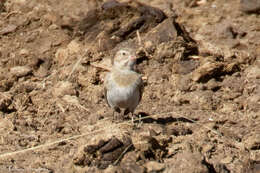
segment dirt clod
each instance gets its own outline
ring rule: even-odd
[[[17,67],[13,67],[10,69],[10,73],[14,76],[21,77],[23,77],[27,75],[32,72],[32,69],[30,67],[26,66],[15,66]]]
[[[241,11],[250,13],[254,12],[258,13],[256,12],[260,12],[260,2],[257,0],[241,0],[240,3],[240,5]]]
[[[102,140],[96,145],[90,145],[85,147],[83,152],[85,152],[84,154],[80,153],[79,155],[74,158],[74,164],[84,166],[88,165],[91,166],[96,166],[102,169],[103,169],[107,168],[110,164],[112,165],[118,162],[124,154],[130,150],[131,150],[132,146],[131,139],[124,137],[124,141],[120,141],[120,140],[114,137],[107,141]]]
[[[140,1],[136,0],[72,0],[60,1],[0,0],[0,7],[0,172],[131,172],[135,173],[158,172],[180,172],[184,173],[201,172],[225,173],[232,172],[241,173],[259,171],[260,155],[259,141],[260,117],[260,39],[259,1],[254,0],[227,1],[223,0],[183,0],[144,0]],[[133,125],[130,119],[113,120],[113,112],[104,99],[104,79],[111,66],[111,61],[116,51],[127,46],[135,50],[137,58],[136,70],[141,73],[144,80],[144,92],[140,103],[135,111]]]

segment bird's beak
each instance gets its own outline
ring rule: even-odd
[[[136,60],[138,58],[136,56],[132,56],[131,55],[130,60]]]

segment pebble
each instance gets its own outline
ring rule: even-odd
[[[57,83],[54,88],[52,92],[52,95],[56,97],[61,97],[65,95],[76,95],[76,91],[72,83],[71,83],[67,81],[61,81]]]
[[[150,161],[145,164],[145,165],[147,169],[147,171],[148,173],[153,172],[158,172],[162,171],[165,167],[165,164],[154,161]]]
[[[253,12],[257,13],[260,12],[260,1],[258,0],[241,0],[240,3],[240,10],[247,13],[255,13]]]
[[[32,72],[32,69],[30,67],[26,66],[14,66],[16,67],[12,67],[10,70],[10,73],[15,76],[18,77],[23,77],[27,75]]]
[[[4,35],[15,31],[17,27],[17,26],[13,24],[10,24],[8,25],[1,30],[0,31],[0,35]]]

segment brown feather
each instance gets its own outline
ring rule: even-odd
[[[141,81],[139,85],[138,84],[140,96],[139,101],[140,102],[141,101],[144,89],[144,85],[142,79],[141,80]]]
[[[104,90],[104,94],[105,100],[109,107],[110,107],[110,106],[107,99],[107,89],[105,85]]]
[[[128,86],[128,85],[133,83],[138,80],[139,76],[139,74],[135,73],[126,74],[122,74],[116,70],[113,70],[112,74],[113,78],[119,86]]]

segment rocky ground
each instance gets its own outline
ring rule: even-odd
[[[260,21],[259,13],[260,5],[257,0],[171,0],[113,1],[93,0],[89,1],[79,0],[44,0],[40,1],[18,0],[1,0],[0,5],[0,159],[0,172],[129,172],[137,172],[228,173],[260,173]],[[130,119],[112,120],[112,110],[106,105],[103,92],[103,80],[110,63],[110,59],[116,51],[123,47],[130,47],[135,49],[138,55],[137,70],[144,75],[145,87],[142,101],[135,113],[142,116],[142,124],[133,126]]]

